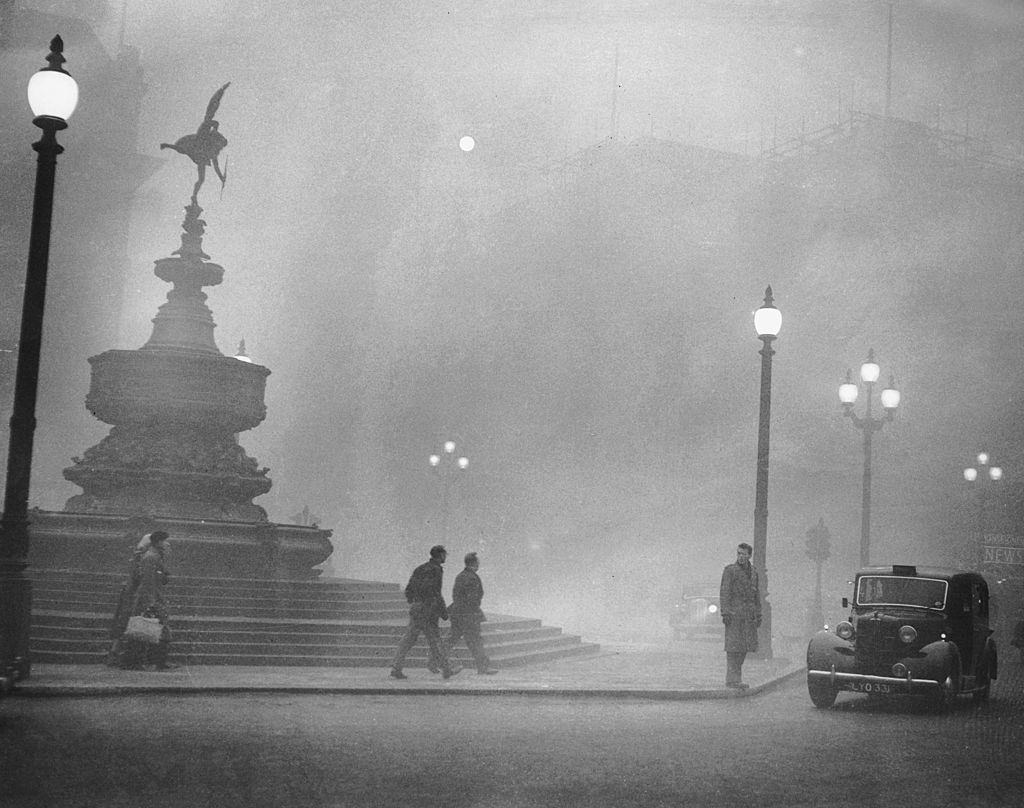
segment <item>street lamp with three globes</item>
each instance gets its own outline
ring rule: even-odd
[[[871,473],[872,437],[874,433],[881,430],[885,422],[891,421],[900,402],[900,392],[895,388],[894,378],[890,375],[889,385],[881,391],[880,399],[885,415],[881,418],[873,418],[872,413],[873,388],[880,375],[880,367],[875,361],[873,349],[869,349],[867,361],[860,367],[860,378],[865,387],[865,415],[861,417],[855,414],[853,409],[859,395],[859,387],[852,379],[852,371],[848,369],[845,382],[839,386],[839,397],[844,409],[844,413],[863,434],[863,449],[864,453],[862,495],[862,514],[860,556],[860,566],[865,567],[869,565],[870,548]]]
[[[442,543],[447,543],[448,535],[450,497],[450,486],[460,473],[466,470],[469,464],[469,459],[465,455],[455,456],[456,445],[454,441],[449,440],[444,443],[442,454],[429,454],[428,461],[429,465],[439,474],[442,484]]]

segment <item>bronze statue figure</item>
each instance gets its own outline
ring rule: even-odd
[[[197,194],[205,179],[206,168],[211,165],[222,183],[222,190],[226,180],[226,168],[222,171],[218,161],[219,152],[227,145],[228,141],[219,131],[219,124],[214,118],[224,93],[231,82],[228,82],[215,92],[209,101],[205,117],[195,133],[181,137],[174,144],[160,143],[160,149],[170,148],[187,156],[198,166],[198,177],[193,190],[192,204],[197,206]]]

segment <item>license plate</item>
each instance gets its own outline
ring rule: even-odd
[[[890,694],[894,692],[892,685],[887,683],[865,682],[859,681],[847,682],[847,688],[852,691],[857,692],[879,694]]]

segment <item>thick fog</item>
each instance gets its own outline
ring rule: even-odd
[[[199,196],[207,226],[204,248],[226,271],[223,285],[207,289],[220,351],[232,355],[242,338],[252,359],[269,368],[266,421],[239,441],[269,471],[275,487],[258,501],[276,522],[288,522],[305,507],[334,532],[329,574],[402,582],[438,540],[450,549],[449,584],[465,551],[479,550],[489,610],[529,615],[581,631],[667,633],[664,616],[681,593],[712,588],[739,541],[752,541],[760,363],[751,317],[770,283],[784,319],[773,362],[768,564],[777,631],[800,634],[815,570],[803,547],[808,529],[824,518],[833,546],[824,570],[826,597],[836,603],[859,558],[862,436],[842,414],[837,385],[875,349],[885,383],[892,373],[903,397],[897,416],[874,436],[872,554],[874,561],[957,561],[974,534],[973,501],[961,474],[978,450],[987,449],[1006,469],[1005,488],[992,507],[1001,532],[1014,533],[1013,495],[1024,468],[1017,418],[1021,402],[1022,187],[1020,94],[1024,9],[1008,0],[905,0],[893,6],[892,116],[985,143],[1007,166],[954,172],[915,153],[823,152],[804,181],[767,182],[765,152],[860,112],[881,115],[886,104],[887,2],[523,0],[504,3],[152,0],[112,4],[68,1],[22,5],[86,19],[110,53],[138,48],[146,83],[136,149],[159,161],[132,205],[122,272],[105,341],[47,329],[42,382],[57,422],[40,423],[32,505],[58,510],[76,492],[60,471],[109,430],[84,410],[90,354],[143,345],[168,287],[152,275],[153,262],[175,250],[196,167],[158,145],[194,131],[214,90],[231,81],[218,111],[228,182],[209,177]],[[75,185],[74,118],[60,160],[55,237],[78,203],[103,204]],[[445,525],[443,481],[427,461],[450,438],[470,463],[450,484]],[[74,303],[55,291],[48,321],[72,317]],[[102,89],[82,85],[81,109],[102,101]],[[70,369],[58,379],[44,365],[59,355]],[[68,70],[75,71],[75,42],[68,40]]]

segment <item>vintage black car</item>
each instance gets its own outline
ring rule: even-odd
[[[930,696],[946,706],[959,694],[971,693],[978,702],[988,698],[992,682],[997,678],[997,650],[989,623],[989,591],[985,579],[978,572],[913,566],[896,565],[861,569],[855,576],[852,604],[843,597],[843,608],[851,608],[849,618],[840,622],[833,631],[823,630],[811,638],[807,651],[807,684],[812,703],[819,708],[832,707],[840,690],[887,696],[904,695]]]
[[[669,623],[673,632],[673,640],[721,640],[723,636],[723,626],[719,609],[719,596],[716,592],[696,595],[684,595],[675,606],[669,617]]]

